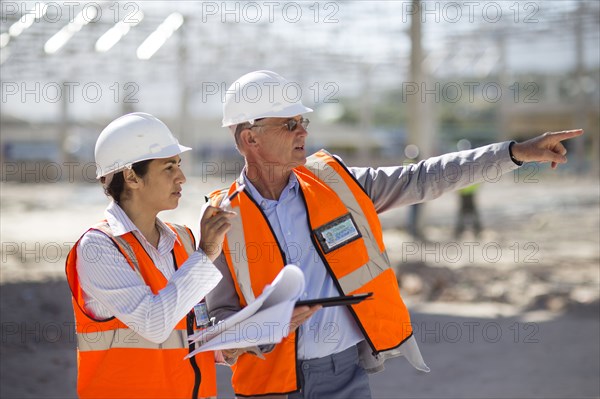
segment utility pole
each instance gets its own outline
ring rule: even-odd
[[[575,79],[578,90],[576,96],[575,123],[577,127],[589,131],[588,126],[589,110],[586,92],[585,93],[584,83],[586,75],[585,59],[583,34],[584,24],[584,18],[586,11],[585,2],[580,2],[576,14],[574,26],[575,48]],[[575,171],[579,174],[583,172],[585,159],[585,141],[583,138],[578,140],[573,140],[574,152],[575,157],[571,157],[575,165]],[[598,153],[593,157],[595,160],[594,170],[597,170],[598,160]]]
[[[499,54],[498,69],[497,75],[499,80],[499,84],[504,94],[508,93],[508,72],[507,49],[505,34],[503,31],[497,31],[494,35]],[[509,128],[507,121],[514,108],[513,104],[509,104],[508,95],[502,95],[498,107],[498,113],[496,119],[497,139],[502,141],[510,139]]]
[[[363,86],[361,92],[361,104],[359,118],[360,128],[364,135],[370,138],[372,133],[373,127],[372,98],[372,74],[374,66],[368,63],[358,63],[358,66],[362,80]],[[371,147],[370,142],[368,146],[359,146],[358,151],[358,157],[361,163],[369,160],[369,151]]]
[[[59,137],[60,148],[59,150],[61,167],[67,162],[71,161],[71,157],[67,150],[67,142],[69,135],[69,128],[70,124],[69,115],[69,96],[62,96],[62,100],[60,104],[61,108],[60,116],[59,131]],[[63,87],[67,87],[66,86],[63,80]]]
[[[423,95],[425,89],[432,90],[435,86],[428,82],[428,75],[424,68],[423,60],[422,39],[421,4],[421,0],[412,0],[413,8],[416,12],[412,13],[410,32],[411,41],[410,64],[410,83],[418,86],[418,93],[407,96],[408,120],[408,144],[413,144],[418,146],[421,159],[434,155],[434,133],[437,123],[435,113],[435,101],[432,103],[426,101],[428,97]]]

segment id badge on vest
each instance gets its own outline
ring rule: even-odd
[[[198,328],[203,328],[207,327],[211,324],[211,320],[209,317],[207,307],[205,302],[201,302],[197,304],[193,307],[195,319],[197,329]]]
[[[314,230],[316,237],[319,242],[324,253],[328,253],[362,237],[353,219],[352,214],[348,213]]]

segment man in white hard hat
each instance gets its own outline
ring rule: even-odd
[[[227,354],[234,361],[232,383],[238,396],[274,396],[296,398],[365,398],[371,397],[367,373],[381,371],[386,358],[403,355],[417,370],[428,371],[413,335],[408,312],[400,296],[396,279],[385,250],[378,214],[390,209],[434,199],[444,193],[483,180],[486,168],[493,165],[503,173],[513,170],[528,161],[551,162],[553,167],[566,162],[566,150],[560,141],[583,134],[581,130],[549,133],[522,143],[506,142],[428,159],[409,166],[378,168],[347,167],[340,159],[324,151],[308,156],[305,149],[309,120],[302,116],[313,111],[286,93],[292,83],[272,71],[255,71],[242,76],[228,89],[223,110],[223,125],[233,133],[238,150],[245,157],[245,168],[231,187],[210,194],[211,204],[216,205],[243,184],[246,188],[230,202],[237,215],[231,219],[232,227],[225,237],[223,252],[214,262],[225,277],[206,298],[210,314],[220,320],[251,302],[286,263],[296,263],[305,273],[306,289],[303,300],[373,292],[372,299],[350,306],[324,307],[297,307],[293,315],[290,335],[273,348],[262,348],[262,358],[251,352],[232,351]],[[444,170],[450,166],[456,179],[444,179]]]
[[[160,211],[177,208],[186,179],[180,167],[180,154],[191,149],[179,144],[165,124],[151,115],[139,112],[122,116],[109,124],[98,137],[95,150],[97,177],[112,200],[105,212],[105,220],[91,227],[77,242],[69,253],[66,264],[66,274],[73,297],[78,349],[78,397],[83,398],[191,398],[216,396],[216,378],[214,353],[210,352],[186,361],[182,360],[194,347],[187,342],[187,336],[196,329],[193,309],[203,305],[200,300],[221,280],[221,274],[210,261],[218,255],[216,251],[230,225],[228,221],[233,213],[212,208],[202,220],[200,245],[196,248],[194,237],[187,227],[162,222],[157,216]]]

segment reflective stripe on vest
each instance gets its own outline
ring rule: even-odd
[[[350,273],[338,279],[338,281],[345,294],[355,291],[377,276],[382,272],[390,267],[390,262],[381,240],[375,240],[376,235],[374,234],[362,208],[351,190],[338,171],[342,166],[338,163],[328,164],[327,157],[331,160],[331,156],[323,150],[309,157],[306,162],[305,167],[319,179],[323,181],[336,192],[351,214],[360,232],[365,239],[364,241],[369,258],[369,262]]]
[[[236,290],[238,290],[238,296],[244,301],[243,305],[253,302],[256,298],[252,289],[247,255],[246,251],[246,240],[244,232],[244,228],[240,213],[229,220],[231,227],[226,235],[227,239],[224,245],[223,251],[228,259],[228,263],[233,273],[236,284]],[[209,195],[211,205],[218,207],[224,197],[229,195],[238,187],[236,182],[229,189],[217,190]],[[228,243],[234,243],[233,247]]]
[[[277,244],[267,220],[260,208],[246,192],[242,192],[232,200],[232,206],[237,215],[229,220],[233,227],[228,232],[224,241],[223,253],[227,262],[241,306],[246,306],[257,295],[261,293],[266,284],[270,283],[285,264],[284,256]],[[298,377],[295,369],[296,355],[295,344],[297,332],[288,336],[269,353],[264,354],[264,361],[251,354],[242,354],[232,368],[232,385],[237,397],[241,396],[291,393],[298,389]],[[216,207],[227,191],[210,193],[211,204]],[[252,271],[248,264],[264,264],[265,268],[254,267]],[[246,223],[242,224],[242,212]],[[237,188],[234,182],[232,190]]]
[[[120,328],[111,330],[82,333],[77,333],[77,338],[78,348],[80,352],[99,350],[107,350],[113,348],[155,349],[175,349],[188,348],[187,337],[187,332],[184,330],[173,330],[167,339],[161,343],[155,343],[146,339],[128,328]]]

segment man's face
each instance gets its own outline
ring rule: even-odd
[[[275,166],[283,166],[291,169],[298,166],[304,165],[306,161],[306,156],[305,141],[308,134],[306,130],[301,123],[303,119],[301,115],[290,118],[263,118],[250,128],[254,131],[255,142],[256,144],[254,151],[257,161]],[[293,126],[293,130],[289,131],[289,126]]]

